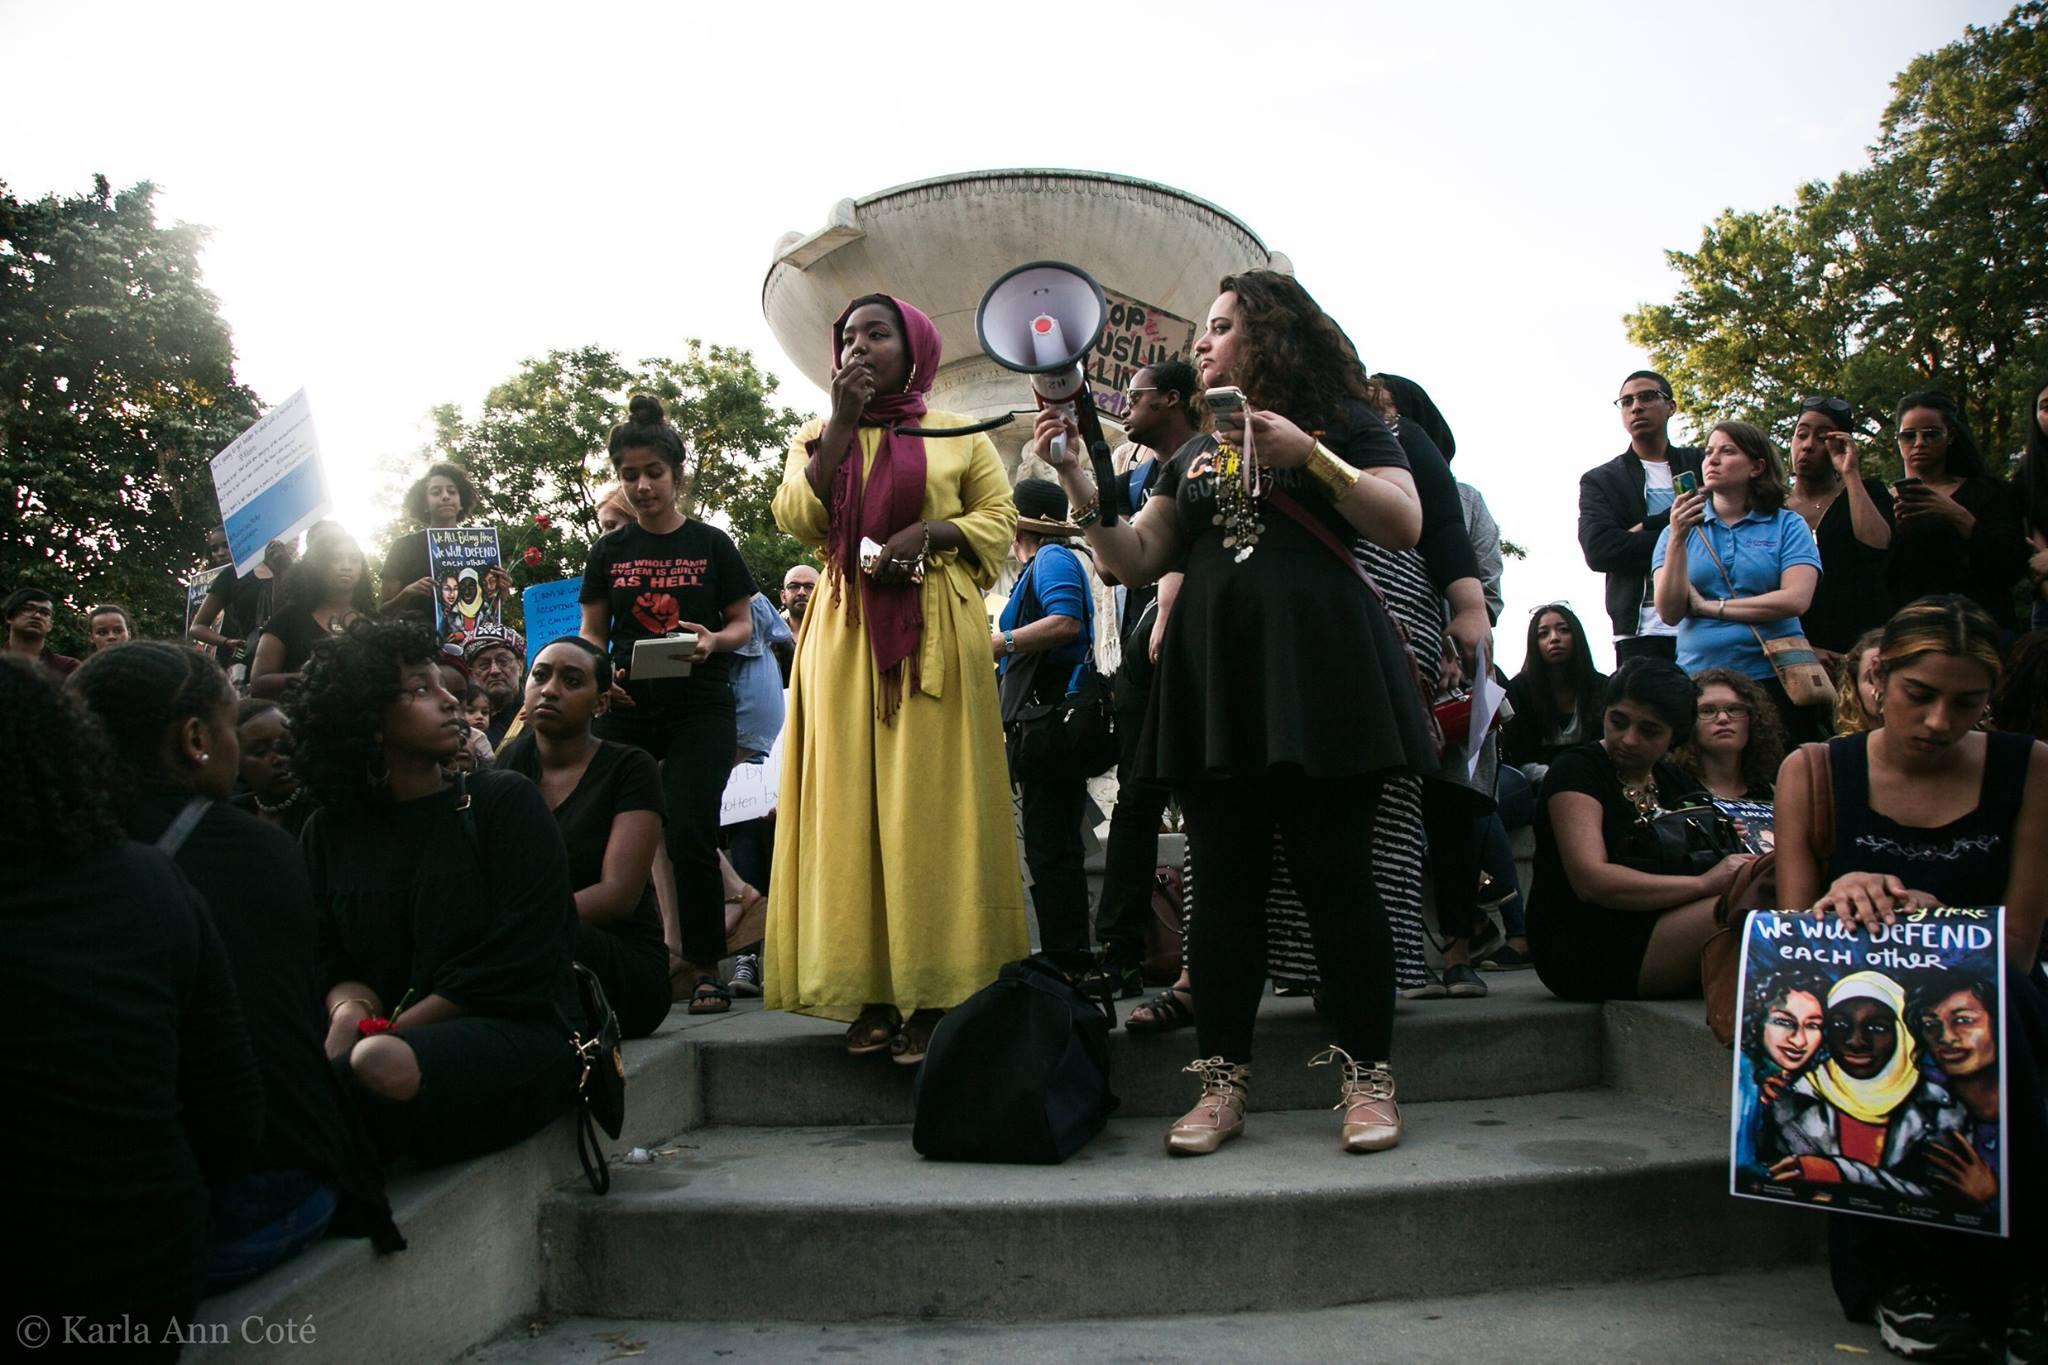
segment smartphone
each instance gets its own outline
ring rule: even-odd
[[[1688,495],[1698,491],[1698,477],[1690,471],[1679,471],[1674,478],[1674,490],[1677,495]]]
[[[1924,486],[1924,482],[1921,478],[1908,476],[1900,478],[1893,486],[1895,493],[1902,493],[1910,489],[1919,489]]]
[[[1241,412],[1247,405],[1246,396],[1240,388],[1232,386],[1207,389],[1204,394],[1204,404],[1212,415],[1220,416]]]

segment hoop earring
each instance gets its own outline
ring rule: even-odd
[[[389,779],[388,763],[384,763],[380,748],[365,764],[365,775],[372,790],[384,786]]]

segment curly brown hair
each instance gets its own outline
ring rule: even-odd
[[[1350,339],[1294,277],[1267,269],[1223,276],[1218,293],[1235,293],[1245,355],[1237,370],[1238,384],[1258,406],[1281,413],[1305,428],[1321,428],[1337,422],[1350,402],[1371,404],[1375,395],[1366,369]]]
[[[1728,687],[1749,710],[1750,734],[1740,760],[1740,773],[1746,792],[1772,790],[1785,753],[1786,733],[1776,706],[1757,681],[1736,670],[1716,666],[1693,675],[1693,682],[1702,696],[1706,688],[1715,684]],[[1699,736],[1697,728],[1684,744],[1675,749],[1671,757],[1686,771],[1704,782],[1704,762],[1698,746]]]

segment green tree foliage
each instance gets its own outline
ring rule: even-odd
[[[431,414],[435,435],[398,481],[403,484],[435,460],[449,460],[469,470],[481,496],[474,520],[498,525],[501,553],[517,588],[580,573],[597,531],[595,496],[613,477],[605,449],[609,431],[625,417],[628,397],[641,392],[656,394],[691,452],[685,473],[692,511],[726,523],[754,575],[765,586],[778,585],[786,568],[804,558],[802,547],[776,529],[768,506],[792,435],[804,418],[773,401],[777,380],[757,368],[749,351],[691,341],[682,357],[626,364],[613,352],[597,347],[553,351],[524,363],[514,376],[490,390],[473,422],[456,405],[442,405]],[[386,530],[384,544],[411,527],[399,522]]]
[[[1693,252],[1666,253],[1683,282],[1674,300],[1626,315],[1628,334],[1672,380],[1682,407],[1696,416],[1752,420],[1785,436],[1805,394],[1838,393],[1857,407],[1869,436],[1885,434],[1895,399],[1913,387],[1939,387],[1957,396],[1993,463],[2022,444],[2033,395],[2048,378],[2048,3],[2027,0],[1996,26],[1967,28],[1961,40],[1915,60],[1897,77],[1868,166],[1798,188],[1793,206],[1721,213]],[[1880,445],[1883,470],[1898,472],[1896,449]]]
[[[0,481],[11,493],[0,512],[0,586],[37,582],[76,612],[102,599],[123,601],[137,611],[144,634],[170,636],[183,628],[184,592],[178,579],[203,563],[205,531],[218,517],[207,460],[260,415],[258,399],[235,379],[230,333],[200,277],[197,255],[206,234],[197,226],[156,224],[153,187],[145,181],[117,194],[97,175],[89,194],[24,202],[0,185]],[[82,622],[59,617],[59,639],[72,644],[82,637]]]

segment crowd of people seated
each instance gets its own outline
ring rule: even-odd
[[[2048,879],[2048,388],[2011,483],[1998,475],[1948,396],[1910,392],[1891,415],[1905,476],[1869,478],[1860,414],[1824,395],[1787,414],[1790,464],[1760,426],[1713,422],[1699,451],[1671,443],[1672,386],[1651,370],[1628,375],[1617,400],[1629,447],[1581,479],[1579,541],[1604,584],[1617,668],[1600,673],[1585,619],[1562,600],[1536,608],[1512,679],[1490,664],[1502,599],[1501,533],[1479,490],[1456,480],[1451,425],[1414,381],[1369,371],[1341,326],[1292,276],[1253,270],[1222,279],[1189,356],[1133,373],[1115,486],[1097,488],[1071,411],[1041,411],[1029,449],[1055,476],[1012,483],[991,440],[927,401],[941,359],[938,327],[908,300],[882,293],[852,299],[831,327],[831,410],[795,433],[772,504],[778,526],[814,557],[763,590],[727,530],[690,512],[691,451],[655,397],[635,394],[602,452],[618,482],[599,494],[576,634],[529,644],[507,624],[439,644],[426,532],[470,524],[479,494],[467,470],[436,463],[413,485],[381,575],[346,529],[325,522],[238,574],[218,526],[206,541],[217,572],[180,640],[155,639],[122,603],[68,603],[25,583],[1,603],[0,762],[6,767],[0,973],[35,1034],[5,1073],[40,1109],[0,1140],[0,1179],[45,1243],[3,1294],[25,1310],[178,1315],[331,1235],[400,1250],[385,1173],[492,1153],[540,1132],[575,1103],[586,970],[632,1039],[745,1000],[833,1021],[844,1051],[917,1066],[946,1015],[1036,943],[1074,981],[1129,1000],[1143,993],[1163,822],[1186,832],[1180,977],[1127,1015],[1133,1032],[1194,1031],[1193,1104],[1163,1135],[1172,1156],[1211,1155],[1246,1129],[1257,1017],[1268,988],[1310,995],[1329,1035],[1339,1150],[1374,1154],[1404,1140],[1394,1063],[1398,1003],[1482,998],[1488,972],[1525,969],[1566,1001],[1693,995],[1723,896],[1774,836],[1780,902],[1872,927],[1925,900],[2005,905],[2015,1057],[2042,1056],[2039,955]],[[1086,693],[1113,710],[1116,784],[1101,896],[1091,905],[1083,851],[1097,813],[1084,772],[1013,771],[1026,716]],[[1837,1277],[1849,1312],[1964,1312],[1955,1279],[1885,1271],[1928,1260],[1931,1233],[1837,1234]],[[2028,1187],[2005,1245],[1955,1255],[2037,1297],[2039,1213]],[[725,823],[730,775],[781,750],[773,818]],[[1739,823],[1743,846],[1675,859],[1655,830],[1687,814]],[[1836,796],[1830,857],[1810,856],[1809,765],[1827,764]],[[1469,691],[1498,681],[1508,702],[1494,731],[1459,728]],[[683,635],[688,670],[657,668],[636,645]],[[1535,851],[1525,907],[1510,845],[1526,829]],[[1913,859],[1895,851],[1947,840],[1983,856]],[[1771,1009],[1829,1003],[1788,980]],[[2041,1128],[2020,1123],[2013,1139],[2038,1160]],[[2031,1077],[2007,1103],[2041,1109]]]

